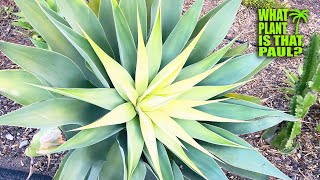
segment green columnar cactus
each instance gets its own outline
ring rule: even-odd
[[[291,73],[287,71],[287,75],[289,83],[294,89],[294,95],[291,101],[290,109],[290,113],[300,119],[305,117],[309,109],[312,105],[316,103],[317,99],[317,93],[320,92],[320,33],[315,33],[312,37],[309,47],[306,53],[302,73],[300,79],[297,79],[297,77]],[[272,142],[272,146],[273,145],[281,150],[286,153],[292,152],[298,144],[294,143],[294,139],[300,134],[301,130],[301,120],[296,122],[290,122],[286,124],[285,128],[282,129]],[[286,92],[290,92],[288,88]]]

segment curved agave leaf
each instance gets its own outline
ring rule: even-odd
[[[263,116],[258,118],[250,120],[250,122],[248,123],[209,123],[211,124],[229,131],[235,134],[240,135],[247,134],[264,130],[274,126],[284,121],[285,121],[283,117],[279,116],[280,117],[272,116]]]
[[[87,180],[97,180],[99,177],[99,175],[105,162],[101,160],[99,161],[94,162],[88,175],[86,176],[88,176]]]
[[[147,50],[148,62],[149,70],[148,68],[149,76],[149,82],[156,76],[159,70],[161,63],[162,51],[162,31],[161,16],[160,5],[158,5],[156,12],[155,18],[155,22],[152,28],[149,39],[147,43]]]
[[[115,57],[115,59],[119,62],[120,62],[120,58],[118,44],[115,26],[113,13],[112,6],[112,1],[110,0],[99,0],[101,1],[100,5],[100,9],[98,17],[101,25],[102,25],[104,32],[111,47],[114,53]]]
[[[115,126],[110,126],[102,127],[94,129],[90,129],[81,131],[74,136],[63,144],[56,148],[52,150],[42,152],[45,154],[51,154],[55,153],[74,149],[78,149],[93,145],[102,141],[112,136],[122,130],[124,127],[120,125],[113,125]]]
[[[33,85],[33,86],[50,91],[54,93],[57,93],[65,96],[83,101],[100,107],[109,110],[111,110],[124,103],[126,103],[125,102],[117,92],[115,89],[109,88],[87,88],[89,89],[81,88],[54,88],[35,85]],[[108,101],[104,100],[108,98]]]
[[[22,108],[13,112],[0,117],[0,125],[20,126],[34,128],[43,128],[56,127],[64,125],[74,124],[85,125],[97,119],[107,112],[104,110],[95,106],[76,100],[60,98],[51,99],[37,103],[32,104]]]
[[[191,54],[187,62],[187,66],[198,61],[204,58],[212,51],[216,48],[227,34],[231,26],[232,25],[238,9],[241,3],[241,0],[232,0],[224,6],[208,21],[206,29],[194,50]]]
[[[59,180],[60,178],[61,173],[66,162],[72,153],[74,151],[71,151],[65,155],[62,160],[57,171],[56,172],[53,178],[53,180]]]
[[[196,86],[185,92],[179,96],[179,99],[188,100],[193,100],[204,101],[214,97],[218,95],[241,86],[242,84],[243,86],[246,82],[242,83],[240,83],[222,86]]]
[[[22,0],[14,0],[19,7],[25,16],[28,21],[32,26],[44,39],[48,44],[52,50],[65,56],[69,58],[77,64],[81,70],[85,75],[91,82],[96,82],[97,78],[89,71],[85,65],[85,61],[75,48],[68,41],[63,35],[46,16],[40,7],[35,0],[26,1]]]
[[[241,55],[249,48],[249,43],[245,43],[241,44],[235,47],[230,49],[224,54],[223,59],[218,62],[222,62],[228,58],[236,56]]]
[[[135,77],[135,88],[137,91],[138,95],[142,95],[145,90],[147,89],[149,80],[149,70],[148,72],[149,66],[149,60],[147,55],[147,51],[143,38],[142,30],[139,14],[137,19],[138,25],[138,44],[137,61]]]
[[[40,7],[47,13],[52,17],[58,22],[68,27],[70,27],[69,23],[62,17],[59,15],[57,11],[54,11],[50,6],[50,8],[40,3]]]
[[[115,24],[118,43],[120,55],[121,63],[123,67],[127,70],[132,77],[133,77],[135,71],[136,63],[137,52],[135,42],[133,38],[133,36],[127,21],[123,13],[118,4],[117,0],[112,0],[112,4],[114,20]],[[134,14],[135,18],[136,14]]]
[[[163,26],[162,28],[163,36],[163,40],[165,41],[169,35],[176,26],[176,25],[179,21],[180,20],[183,7],[184,0],[177,0],[173,1],[169,0],[158,0],[161,2],[161,6],[162,12],[161,17]]]
[[[174,179],[177,180],[184,180],[183,174],[182,173],[178,165],[173,161],[171,161],[172,169],[173,169]]]
[[[134,180],[138,180],[145,179],[147,171],[145,164],[143,161],[139,161],[139,162],[132,175],[131,178],[128,179]]]
[[[161,66],[163,67],[169,63],[171,61],[177,56],[178,56],[185,46],[189,39],[194,29],[199,18],[203,3],[203,0],[197,0],[194,4],[179,21],[170,34],[163,45],[163,51],[162,62]],[[163,31],[164,35],[166,34],[165,30],[164,32]],[[170,2],[170,7],[172,3],[173,2]],[[166,28],[164,23],[164,28]],[[176,10],[173,11],[176,12]],[[172,17],[169,18],[172,19]],[[161,0],[164,1],[166,0]]]
[[[163,131],[167,132],[168,135],[172,135],[179,138],[184,141],[201,151],[209,156],[213,157],[210,153],[196,142],[182,127],[165,113],[160,111],[154,111],[147,113],[147,114],[159,128]]]
[[[136,115],[137,114],[132,104],[128,102],[118,106],[111,111],[100,119],[92,123],[77,129],[73,130],[73,131],[89,129],[112,125],[121,124],[125,123],[133,119]]]
[[[126,174],[127,176],[127,171],[125,163],[125,157],[123,148],[120,145],[118,141],[115,141],[111,148],[106,157],[106,160],[101,170],[99,175],[99,179],[103,179],[122,180],[127,179]]]
[[[144,41],[145,40],[147,36],[147,13],[146,1],[144,0],[121,0],[119,5],[122,10],[125,17],[127,21],[131,31],[136,44],[137,46],[138,42],[138,30],[139,24],[136,17],[133,15],[137,14],[139,15],[141,23],[141,27],[143,36]]]
[[[61,173],[59,179],[64,180],[70,179],[71,180],[75,180],[79,178],[83,179],[90,174],[90,171],[93,165],[97,162],[106,160],[105,156],[106,150],[110,148],[113,143],[115,142],[114,137],[109,139],[101,142],[94,145],[79,149],[74,150],[65,163]]]
[[[219,61],[228,51],[233,44],[236,38],[224,47],[206,58],[198,62],[183,68],[181,72],[175,81],[175,82],[183,80],[194,76],[209,70],[215,66]]]
[[[241,120],[249,120],[260,117],[269,116],[280,117],[284,120],[289,121],[287,120],[292,121],[296,119],[294,117],[277,110],[276,110],[252,103],[244,101],[234,100],[226,100],[226,101],[214,103],[197,107],[195,108],[201,111],[206,112],[213,115],[226,118]],[[242,103],[240,104],[233,104],[235,103]]]
[[[225,6],[229,4],[231,0],[226,0],[219,5],[206,14],[202,17],[201,18],[198,22],[194,31],[191,37],[192,40],[201,30],[208,22],[211,18]]]
[[[143,150],[144,144],[142,133],[140,127],[140,125],[139,118],[137,117],[132,120],[126,123],[127,137],[127,142],[128,162],[128,178],[130,179],[134,174],[135,169],[139,167],[136,166],[141,166],[143,165],[139,165],[140,158]]]
[[[73,29],[75,31],[81,34],[83,29],[99,46],[103,48],[103,49],[109,56],[114,57],[114,55],[110,45],[106,38],[105,34],[101,25],[98,19],[94,13],[83,0],[75,0],[71,1],[57,0],[57,4],[59,5],[60,11],[69,23]],[[73,8],[76,7],[78,8]]]
[[[200,151],[189,145],[185,144],[185,145],[188,150],[189,151],[186,151],[187,156],[189,157],[207,178],[209,180],[215,180],[217,179],[222,180],[226,180],[228,179],[223,172],[217,163],[213,158],[208,156]]]
[[[150,158],[156,172],[159,178],[159,179],[163,179],[163,177],[161,171],[159,159],[158,150],[156,140],[155,132],[153,128],[153,123],[149,118],[147,115],[140,111],[137,113],[139,113],[140,125],[143,138],[148,151],[150,154]]]
[[[87,40],[81,35],[74,31],[70,28],[62,24],[56,20],[53,16],[48,13],[51,11],[44,10],[44,11],[47,16],[68,40],[78,51],[82,56],[90,67],[99,80],[100,83],[95,86],[102,87],[109,87],[108,81],[110,82],[109,78],[101,62],[97,56]]]
[[[1,80],[0,94],[6,96],[6,97],[15,101],[22,105],[27,105],[49,99],[54,98],[48,91],[37,88],[30,85],[29,83],[35,84],[42,85],[41,81],[37,78],[31,74],[25,71],[21,70],[1,70],[0,73],[0,82]]]
[[[155,126],[154,126],[157,139],[160,141],[173,153],[182,161],[189,167],[204,178],[206,178],[196,165],[193,163],[185,153],[181,146],[175,142],[180,140],[177,140],[179,139],[174,140],[159,128]]]
[[[263,62],[250,73],[243,78],[239,81],[237,82],[241,82],[246,81],[250,79],[256,74],[266,67],[268,65],[275,59],[271,58],[265,58],[267,59],[263,60]]]
[[[250,171],[245,170],[240,168],[235,167],[225,163],[220,162],[216,162],[220,165],[219,166],[228,171],[234,174],[241,175],[239,176],[246,177],[251,179],[260,180],[269,180],[270,178],[269,176],[257,173]]]
[[[223,137],[218,134],[211,131],[200,123],[199,123],[195,121],[188,121],[184,120],[176,119],[176,122],[188,133],[194,138],[197,139],[210,143],[223,146],[227,146],[241,148],[248,148],[248,146],[243,146],[234,141],[231,141]]]
[[[68,58],[60,54],[51,51],[13,44],[12,43],[0,42],[0,50],[4,52],[9,58],[21,67],[29,72],[34,74],[47,82],[51,85],[58,87],[66,88],[77,87],[88,87],[92,86],[86,79],[78,67]],[[69,70],[67,72],[65,68]]]
[[[164,179],[173,179],[173,172],[171,168],[170,161],[170,160],[167,153],[166,149],[163,144],[158,141],[157,140],[157,145],[158,151],[161,170],[162,175]],[[144,152],[144,153],[150,165],[154,168],[154,167],[151,160],[150,155],[147,149],[145,147]]]
[[[205,79],[201,82],[200,81],[199,85],[214,86],[227,85],[238,82],[244,78],[257,68],[258,66],[264,62],[265,58],[261,57],[258,57],[257,54],[247,54],[249,55],[245,55],[235,58],[231,61],[230,61],[222,67],[220,68]],[[237,70],[234,69],[236,68]]]
[[[223,146],[219,146],[211,144],[203,143],[202,145],[220,159],[224,162],[235,167],[246,170],[258,173],[276,177],[282,179],[290,179],[279,170],[256,150],[239,148],[235,148]],[[251,147],[251,145],[237,136],[227,131],[217,127],[209,125],[205,126],[212,131],[222,136],[238,143],[242,145]]]

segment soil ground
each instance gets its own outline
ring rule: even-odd
[[[316,108],[312,108],[309,114],[304,120],[302,131],[300,138],[300,147],[297,151],[290,155],[285,155],[280,153],[265,142],[261,137],[261,132],[244,136],[244,138],[254,146],[282,171],[293,179],[320,179],[320,134],[316,130],[316,125],[320,123],[320,110]],[[265,100],[265,105],[274,108],[284,111],[288,110],[289,101],[285,98],[285,94],[280,91],[280,87],[287,87],[284,69],[288,69],[295,72],[303,60],[303,55],[297,58],[281,58],[277,59],[255,77],[255,80],[246,85],[239,90],[240,93],[257,96]],[[0,127],[0,167],[19,170],[28,171],[29,167],[30,159],[23,154],[26,147],[18,147],[25,141],[29,141],[37,130],[13,127]],[[15,18],[11,13],[19,11],[12,0],[0,0],[0,40],[27,45],[31,45],[26,32],[20,34],[20,30],[10,25]],[[244,34],[240,36],[239,40],[251,43],[248,52],[255,52],[256,34],[257,14],[255,9],[245,7],[241,6],[234,24],[227,37],[234,37],[241,32]],[[310,37],[313,32],[320,32],[320,0],[291,0],[288,4],[295,9],[307,9],[310,11],[308,24],[301,24],[300,33],[304,35],[305,45],[309,41]],[[34,160],[36,171],[52,176],[56,170],[62,156],[61,154],[57,154],[52,157],[49,165],[46,157],[39,157]],[[12,101],[0,96],[0,116],[21,107]],[[0,70],[19,68],[0,52]],[[205,0],[205,5],[202,13],[208,12],[223,1],[219,0]],[[186,9],[191,6],[193,0],[187,0],[185,4]],[[242,178],[229,174],[229,179],[242,179]],[[294,27],[290,27],[288,31],[293,32]],[[8,9],[4,7],[12,7]],[[227,39],[224,43],[228,43]]]

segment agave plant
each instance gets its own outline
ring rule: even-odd
[[[1,94],[25,106],[0,118],[0,125],[20,126],[41,129],[34,137],[25,154],[32,157],[71,150],[64,158],[54,179],[139,179],[227,179],[221,168],[242,176],[257,179],[266,179],[270,176],[285,179],[290,179],[276,168],[248,143],[237,136],[265,129],[287,120],[292,122],[295,118],[282,112],[241,100],[226,98],[226,95],[244,84],[255,74],[269,63],[271,59],[259,58],[256,54],[240,55],[237,49],[230,49],[234,41],[211,54],[224,38],[231,26],[241,2],[240,0],[227,0],[198,21],[204,0],[197,0],[189,10],[181,17],[183,0],[170,1],[166,0],[101,0],[93,10],[82,0],[56,0],[62,17],[47,7],[39,0],[15,0],[29,22],[48,44],[50,50],[28,47],[0,41],[0,48],[9,58],[20,66],[23,70],[0,70]]]

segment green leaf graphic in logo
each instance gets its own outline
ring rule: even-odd
[[[306,10],[298,10],[294,9],[296,10],[291,10],[289,16],[292,16],[293,17],[292,22],[295,23],[296,23],[296,34],[299,34],[299,25],[302,19],[306,24],[308,17],[308,12],[310,11]]]

